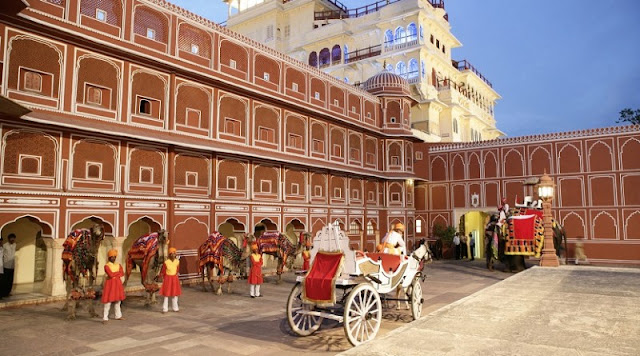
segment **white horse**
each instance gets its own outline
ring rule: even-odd
[[[424,267],[424,264],[432,261],[432,257],[433,255],[427,244],[424,240],[420,240],[418,244],[418,249],[414,250],[410,257],[416,260],[419,266],[418,270],[421,274]],[[411,284],[404,289],[400,283],[396,289],[396,300],[399,300],[401,292],[404,293],[404,298],[409,299],[407,291]],[[409,310],[409,303],[407,299],[404,303],[407,310]],[[396,305],[396,309],[400,311],[400,301]]]

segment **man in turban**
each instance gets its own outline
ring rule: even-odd
[[[159,274],[156,278],[162,275],[163,283],[160,291],[160,295],[164,296],[162,313],[168,313],[168,299],[172,298],[172,309],[175,313],[179,311],[178,302],[178,298],[181,294],[181,289],[178,277],[179,263],[179,259],[176,258],[177,252],[176,248],[172,247],[168,250],[170,258],[165,261]]]
[[[383,240],[384,252],[387,253],[399,255],[406,255],[406,250],[405,244],[403,236],[405,229],[404,225],[401,223],[395,223],[390,231],[386,235]]]
[[[114,304],[115,314],[115,320],[124,320],[121,311],[121,301],[125,299],[124,288],[121,279],[124,275],[123,267],[120,264],[115,262],[117,255],[117,250],[113,249],[108,251],[108,263],[104,266],[105,274],[105,280],[102,297],[101,301],[104,305],[103,323],[105,323],[109,320],[108,317],[112,303]]]

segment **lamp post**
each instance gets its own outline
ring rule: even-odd
[[[551,205],[554,195],[554,185],[553,180],[549,177],[545,171],[544,175],[541,177],[538,188],[538,196],[543,202],[543,213],[544,235],[544,240],[542,254],[540,262],[540,267],[558,267],[559,263],[554,246],[551,211]]]

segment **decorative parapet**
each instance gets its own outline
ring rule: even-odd
[[[269,54],[279,59],[288,64],[303,68],[327,81],[339,86],[348,91],[355,91],[362,96],[364,96],[373,101],[380,101],[377,97],[368,93],[362,89],[349,85],[318,69],[278,51],[261,43],[244,36],[203,17],[176,5],[163,0],[145,0],[145,1],[156,5],[176,14],[184,17],[225,35],[245,43],[253,47]]]
[[[463,149],[490,147],[498,147],[508,145],[528,143],[537,143],[547,141],[559,140],[577,138],[612,135],[628,133],[640,133],[640,125],[630,125],[626,126],[615,126],[599,128],[544,134],[523,136],[508,138],[501,138],[485,141],[457,143],[444,144],[430,147],[429,152],[433,153],[438,152],[453,151]]]

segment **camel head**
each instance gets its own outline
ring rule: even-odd
[[[96,252],[97,251],[100,245],[100,244],[104,238],[104,226],[100,224],[95,224],[90,228],[91,234],[92,244],[95,248]]]
[[[158,243],[161,244],[167,244],[168,242],[168,233],[166,230],[162,229],[158,231]]]

